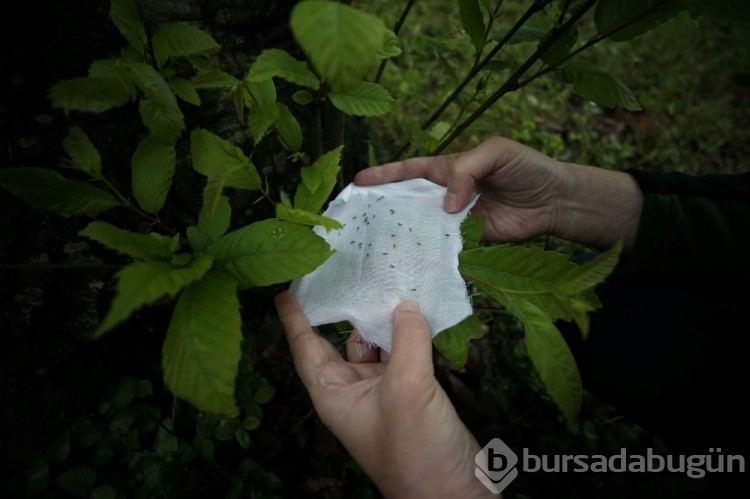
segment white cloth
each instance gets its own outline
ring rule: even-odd
[[[466,285],[458,271],[458,254],[462,248],[460,225],[477,199],[476,194],[464,210],[456,214],[448,214],[442,209],[446,188],[423,178],[382,185],[362,187],[350,184],[330,203],[324,215],[345,225],[342,229],[327,232],[321,227],[315,227],[315,232],[327,241],[336,252],[325,262],[311,273],[293,282],[289,291],[296,297],[313,327],[347,320],[357,329],[364,340],[386,351],[391,351],[393,313],[398,303],[406,299],[416,302],[425,316],[433,336],[461,321],[473,312]]]

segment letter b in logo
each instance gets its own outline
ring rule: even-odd
[[[475,470],[475,476],[493,493],[498,494],[503,490],[517,477],[518,473],[516,466],[518,462],[518,457],[500,438],[493,438],[475,457],[475,462],[478,466]]]

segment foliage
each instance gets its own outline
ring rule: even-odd
[[[257,55],[243,76],[232,75],[210,65],[220,47],[207,32],[180,21],[150,35],[133,0],[112,0],[111,19],[128,44],[117,57],[93,61],[86,76],[59,82],[48,91],[52,106],[68,113],[103,113],[120,107],[136,110],[144,127],[129,162],[130,191],[122,192],[109,177],[118,166],[104,164],[93,141],[81,128],[72,127],[63,144],[68,155],[66,176],[48,168],[24,167],[0,169],[0,185],[32,206],[73,215],[107,214],[116,209],[130,210],[149,222],[154,230],[148,234],[99,220],[92,221],[79,234],[129,258],[129,263],[117,272],[117,294],[93,336],[97,337],[117,327],[143,307],[169,300],[175,303],[163,345],[162,364],[165,386],[198,409],[235,423],[242,407],[237,397],[243,335],[239,294],[247,289],[286,283],[312,271],[332,254],[330,247],[310,229],[316,225],[335,230],[340,224],[320,214],[334,190],[352,179],[345,152],[361,147],[357,140],[344,144],[344,116],[374,118],[391,112],[398,102],[380,81],[387,60],[401,55],[405,42],[366,6],[314,0],[299,2],[292,10],[288,25],[306,60],[300,60],[281,48],[269,48]],[[603,68],[578,55],[604,40],[626,41],[650,30],[674,15],[702,5],[690,0],[617,1],[613,0],[533,0],[511,25],[493,29],[502,2],[467,0],[458,3],[464,38],[455,42],[471,62],[465,77],[442,55],[448,74],[456,75],[456,87],[420,126],[408,131],[409,141],[385,153],[436,154],[446,149],[500,99],[546,76],[558,75],[582,97],[609,108],[640,109],[640,103],[624,83]],[[525,327],[527,352],[545,386],[567,420],[574,421],[580,407],[582,385],[570,351],[554,325],[555,320],[575,321],[585,333],[588,313],[600,306],[593,291],[615,266],[620,247],[615,246],[585,265],[573,265],[564,254],[527,245],[483,247],[476,219],[471,218],[464,228],[465,250],[460,257],[460,271],[471,285],[498,303]],[[298,166],[299,181],[291,197],[282,186],[268,186],[249,154],[230,140],[189,122],[183,108],[202,105],[201,92],[216,91],[235,104],[236,118],[246,125],[248,136],[256,147],[274,134],[280,151]],[[159,214],[168,208],[179,157],[179,144],[188,142],[193,172],[204,182],[200,209],[191,224],[175,228],[163,223]],[[435,338],[436,347],[457,367],[467,362],[469,340],[482,337],[481,323],[475,316]],[[236,227],[229,198],[240,191],[270,202],[274,216]],[[60,487],[74,494],[94,494],[98,475],[93,467],[76,467],[57,478]],[[174,452],[168,433],[173,420],[158,418],[167,447]],[[440,118],[455,103],[461,109],[449,122]],[[594,24],[593,35],[583,39],[585,19]],[[247,434],[235,428],[239,445],[248,445]],[[295,89],[290,102],[279,91],[280,87]],[[381,68],[375,77],[368,76],[377,64]],[[47,476],[42,464],[35,476]]]

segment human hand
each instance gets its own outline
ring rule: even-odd
[[[353,181],[359,185],[373,185],[422,177],[447,187],[444,209],[451,213],[459,211],[467,204],[473,192],[481,194],[472,212],[486,219],[484,239],[488,241],[524,241],[536,236],[546,234],[582,243],[606,247],[623,237],[626,249],[632,246],[636,236],[643,196],[633,178],[625,173],[606,170],[591,166],[560,162],[522,144],[502,137],[493,137],[469,151],[442,156],[413,158],[361,170]]]
[[[393,348],[390,355],[383,353],[379,362],[376,349],[365,345],[356,333],[346,344],[348,360],[344,360],[335,348],[312,328],[298,303],[293,296],[285,292],[277,296],[275,303],[287,336],[296,369],[310,396],[316,411],[323,422],[334,434],[387,498],[494,497],[474,475],[474,457],[480,450],[479,445],[459,418],[448,397],[434,377],[431,341],[428,326],[416,306],[410,302],[400,303],[394,314]]]

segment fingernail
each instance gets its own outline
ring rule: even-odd
[[[458,211],[458,199],[456,195],[452,193],[448,192],[445,197],[444,202],[444,210],[449,213],[453,213]]]
[[[411,301],[407,300],[402,302],[398,305],[397,310],[401,312],[419,312],[419,308],[416,303],[415,303]]]

